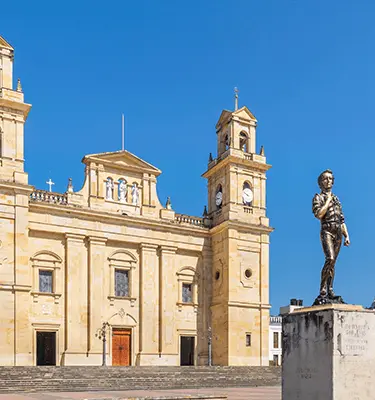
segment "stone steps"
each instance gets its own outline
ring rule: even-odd
[[[211,387],[228,387],[271,386],[280,385],[280,368],[274,367],[143,367],[67,367],[0,367],[0,393],[55,391],[88,391],[111,390],[143,390],[194,388]]]

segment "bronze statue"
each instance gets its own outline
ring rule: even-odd
[[[335,303],[344,303],[341,296],[336,296],[333,290],[333,283],[335,272],[335,265],[342,243],[342,236],[344,236],[344,246],[349,246],[350,243],[348,231],[346,226],[341,204],[337,196],[332,193],[332,187],[334,183],[334,177],[331,170],[325,170],[318,176],[318,184],[322,192],[314,196],[313,201],[312,210],[316,218],[320,219],[321,223],[321,230],[320,234],[322,246],[325,256],[325,262],[321,274],[320,294],[315,300],[314,305],[318,304]]]

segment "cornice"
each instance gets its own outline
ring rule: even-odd
[[[178,248],[178,247],[162,245],[158,247],[160,248],[159,249],[162,254],[175,254],[177,252]]]
[[[67,241],[75,241],[80,242],[84,241],[84,240],[86,236],[81,234],[71,233],[65,233],[65,237]]]
[[[157,244],[145,243],[143,242],[139,244],[139,248],[142,250],[145,250],[156,251],[159,246]]]
[[[229,155],[223,159],[219,161],[213,166],[203,173],[201,177],[208,178],[219,170],[228,165],[228,164],[246,166],[254,171],[261,172],[265,172],[269,170],[272,166],[269,164],[264,163],[252,160],[249,160],[245,158],[241,158],[234,155]]]
[[[236,229],[240,231],[246,231],[244,232],[267,234],[273,232],[274,228],[268,226],[252,224],[243,222],[238,220],[226,220],[220,224],[210,229],[210,234],[216,234],[226,229]]]
[[[104,160],[99,157],[90,157],[90,162],[93,162],[99,165],[102,165],[110,168],[113,169],[121,171],[129,171],[133,172],[136,171],[143,174],[144,173],[150,174],[156,176],[160,175],[161,171],[157,171],[151,168],[135,165],[127,165],[125,164],[121,165],[116,163],[116,161],[106,160]],[[85,163],[85,159],[83,159],[84,164]]]
[[[172,232],[182,234],[193,234],[197,237],[209,237],[209,229],[204,227],[188,226],[143,218],[112,214],[98,211],[87,208],[80,208],[67,205],[62,206],[55,204],[42,203],[40,202],[37,203],[29,202],[29,211],[37,213],[48,213],[52,215],[61,215],[79,218],[86,220],[98,221],[98,219],[104,219],[109,223],[115,223],[115,224],[139,227],[160,230],[158,231]]]
[[[29,112],[31,108],[31,104],[17,102],[17,101],[10,100],[8,99],[0,98],[0,107],[6,107],[12,110],[13,109],[14,110],[21,111],[23,114],[25,122],[26,120]]]
[[[0,189],[12,190],[17,193],[21,193],[29,195],[33,192],[34,188],[33,186],[12,182],[7,181],[3,180],[0,180]]]
[[[104,237],[94,236],[88,236],[88,238],[87,239],[90,244],[94,244],[105,245],[108,239]]]

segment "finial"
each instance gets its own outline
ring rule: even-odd
[[[69,193],[73,193],[73,189],[72,178],[69,178],[68,181],[67,192]]]
[[[211,151],[209,154],[209,162],[210,164],[213,160],[213,157]]]
[[[260,149],[260,155],[263,156],[265,155],[264,148],[263,144]]]
[[[172,210],[172,205],[170,199],[170,197],[167,197],[166,205],[165,208],[171,210]]]
[[[207,218],[208,214],[207,207],[206,205],[204,206],[203,217],[206,218]]]
[[[17,90],[18,92],[22,92],[22,87],[20,78],[18,78],[17,85]]]
[[[238,110],[238,95],[239,91],[237,87],[234,88],[235,98],[235,111]]]

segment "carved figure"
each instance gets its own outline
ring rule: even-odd
[[[106,182],[106,199],[113,199],[114,184],[112,179],[110,178],[108,178]]]
[[[335,264],[340,251],[343,235],[345,239],[344,245],[349,247],[350,241],[348,231],[346,226],[341,204],[337,196],[332,193],[332,189],[334,182],[334,177],[331,170],[325,170],[318,176],[318,184],[321,190],[321,194],[316,194],[313,199],[312,210],[314,214],[321,222],[321,230],[320,234],[323,250],[325,257],[325,262],[321,272],[320,294],[313,304],[339,303],[343,303],[341,296],[336,296],[333,290],[333,284],[335,272]]]
[[[127,196],[127,189],[126,184],[124,180],[120,180],[118,186],[118,195],[119,201],[124,202],[126,202]]]
[[[134,183],[131,190],[132,194],[132,204],[134,205],[138,205],[139,203],[139,189],[137,184],[135,183]]]

